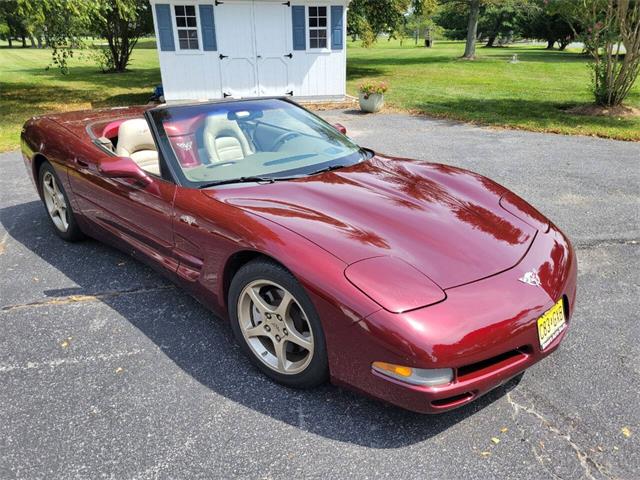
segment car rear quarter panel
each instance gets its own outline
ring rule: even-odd
[[[29,176],[37,187],[39,163],[36,156],[40,155],[52,164],[66,191],[69,191],[67,172],[70,147],[77,139],[71,135],[69,131],[57,123],[44,117],[30,119],[25,123],[21,137],[21,144],[23,159]]]

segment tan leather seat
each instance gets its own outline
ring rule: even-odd
[[[238,125],[236,121],[228,120],[224,115],[213,115],[206,118],[203,136],[205,148],[212,162],[224,162],[242,160],[246,156],[252,153],[250,146],[245,135]]]
[[[147,122],[144,118],[127,120],[121,123],[118,130],[118,139],[115,153],[119,156],[129,157],[144,170],[148,172],[159,176],[160,174],[158,155],[154,141]]]

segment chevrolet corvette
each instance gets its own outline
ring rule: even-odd
[[[238,343],[254,365],[272,379],[290,387],[307,388],[329,381],[415,412],[436,413],[463,406],[516,376],[557,349],[567,330],[575,304],[577,263],[570,241],[554,224],[521,198],[488,178],[453,166],[389,157],[355,144],[341,125],[331,125],[286,98],[254,99],[106,109],[46,115],[29,119],[22,130],[22,156],[57,235],[70,242],[88,236],[117,247],[171,279],[222,318],[228,318]]]

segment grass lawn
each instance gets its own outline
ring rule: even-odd
[[[464,44],[460,42],[437,41],[434,48],[415,47],[410,40],[401,47],[398,41],[389,41],[382,39],[371,49],[364,49],[357,43],[349,44],[347,73],[349,94],[357,95],[357,85],[365,79],[386,80],[390,88],[385,96],[388,106],[443,117],[492,125],[569,134],[593,135],[626,140],[640,140],[640,117],[630,118],[590,117],[566,114],[563,110],[568,107],[592,102],[590,91],[590,72],[587,66],[587,58],[576,51],[546,51],[543,46],[524,45],[501,48],[477,48],[478,59],[471,62],[458,59],[464,51]],[[640,81],[636,83],[625,104],[640,108]],[[520,61],[514,64],[507,62],[515,53]]]
[[[152,94],[154,85],[161,84],[157,53],[154,40],[142,40],[134,51],[129,72],[122,74],[103,74],[89,58],[71,58],[69,75],[62,75],[57,68],[45,69],[50,62],[51,54],[50,50],[44,50],[0,47],[0,152],[18,148],[20,131],[23,123],[31,116],[53,111],[62,111],[123,105],[144,104]]]
[[[565,107],[590,102],[589,75],[585,58],[577,52],[548,52],[541,47],[523,46],[478,50],[480,59],[472,62],[458,60],[464,48],[461,42],[439,42],[431,49],[416,47],[409,40],[402,48],[397,41],[389,42],[383,39],[374,48],[367,50],[354,43],[348,45],[348,91],[355,96],[358,83],[366,79],[387,80],[391,88],[385,97],[391,107],[486,124],[555,132],[592,135],[631,140],[640,140],[640,119],[597,118],[569,115],[563,112]],[[0,47],[0,152],[18,148],[21,124],[31,116],[47,112],[145,103],[160,78],[155,43],[151,40],[142,40],[134,52],[129,72],[124,74],[101,74],[91,60],[80,56],[70,60],[70,73],[63,77],[56,68],[45,69],[50,60],[50,51],[43,50]],[[640,108],[640,85],[636,85],[627,103]],[[507,61],[516,52],[521,62],[512,65]]]

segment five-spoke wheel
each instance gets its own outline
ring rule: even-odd
[[[240,296],[238,306],[238,320],[244,336],[250,347],[259,359],[271,368],[282,374],[294,374],[304,370],[312,358],[314,347],[313,335],[307,316],[290,292],[283,287],[273,282],[266,280],[257,280],[248,284],[243,290]]]
[[[66,201],[58,186],[57,182],[52,172],[46,170],[42,177],[42,193],[45,204],[50,217],[55,227],[62,232],[66,232],[68,230],[69,226],[67,214],[68,209]]]
[[[68,241],[74,241],[82,239],[83,235],[77,224],[66,193],[53,167],[50,163],[46,162],[41,165],[39,172],[39,186],[42,199],[48,214],[57,234],[64,239]]]
[[[239,270],[232,281],[229,294],[229,302],[232,325],[237,338],[256,365],[268,375],[285,384],[302,387],[313,386],[323,382],[327,375],[327,362],[324,336],[317,313],[303,288],[291,274],[284,267],[265,259],[251,261]]]

